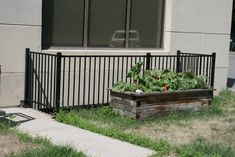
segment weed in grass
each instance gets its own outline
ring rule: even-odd
[[[11,127],[11,125],[7,123],[1,122],[0,123],[0,131],[7,130]]]
[[[67,146],[59,146],[52,145],[48,146],[44,146],[40,148],[36,149],[30,149],[24,152],[17,155],[9,155],[9,157],[85,157],[85,155],[81,152],[79,152],[79,153]]]
[[[202,139],[198,139],[193,142],[193,143],[180,146],[176,148],[176,153],[181,157],[234,157],[235,155],[233,151],[232,151],[230,147],[226,147],[218,144],[213,144],[209,143]]]
[[[18,131],[15,132],[15,133],[18,139],[23,142],[26,143],[30,143],[44,145],[46,146],[51,144],[49,140],[44,138],[38,137],[39,136],[32,138],[33,137],[29,135]]]

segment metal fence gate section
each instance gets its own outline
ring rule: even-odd
[[[214,85],[215,63],[215,53],[209,54],[197,54],[177,52],[177,55],[152,55],[148,53],[145,55],[134,55],[136,56],[126,55],[115,56],[101,55],[86,56],[80,55],[64,55],[58,52],[57,54],[52,54],[33,52],[26,48],[25,83],[25,96],[24,101],[26,106],[47,112],[52,112],[62,107],[90,107],[108,104],[110,99],[109,94],[109,89],[118,81],[132,82],[133,80],[126,77],[129,70],[130,70],[131,66],[138,62],[143,62],[142,72],[149,69],[169,69],[175,72],[191,71],[197,75],[203,75],[208,78],[207,82],[212,88]]]

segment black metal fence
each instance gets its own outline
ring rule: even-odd
[[[160,69],[169,69],[175,72],[191,71],[197,75],[203,75],[207,77],[208,84],[212,87],[214,86],[215,62],[215,53],[207,55],[205,54],[197,54],[177,52],[177,55],[152,55],[148,53],[145,55],[118,55],[113,56],[103,55],[94,55],[90,56],[82,55],[63,55],[59,52],[56,54],[52,54],[33,52],[26,48],[25,96],[24,100],[26,105],[33,108],[49,112],[62,107],[87,107],[108,104],[110,99],[108,88],[110,88],[118,81],[132,82],[132,79],[125,77],[133,64],[142,61],[143,65],[142,73],[147,69],[151,69],[155,68]]]

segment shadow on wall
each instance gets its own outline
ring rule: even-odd
[[[235,88],[235,79],[233,78],[228,78],[227,81],[227,87],[230,88]]]

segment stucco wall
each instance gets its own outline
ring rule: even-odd
[[[0,76],[0,107],[5,106],[13,106],[18,105],[23,98],[24,92],[24,60],[25,48],[29,47],[34,50],[41,50],[41,0],[0,0],[0,62],[2,74]]]

